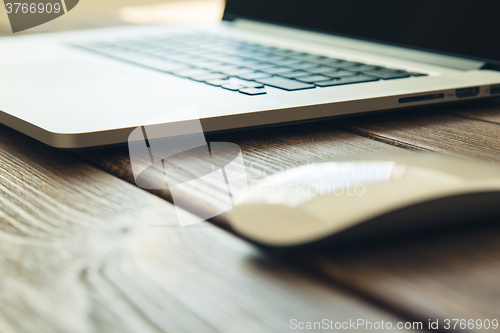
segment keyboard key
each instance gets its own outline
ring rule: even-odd
[[[208,79],[204,81],[206,83],[215,86],[221,86],[227,84],[228,84],[231,82],[227,79]]]
[[[311,65],[313,66],[305,67],[304,70],[309,71],[317,71],[321,69],[321,65],[313,64]]]
[[[249,49],[243,49],[237,54],[244,57],[254,59],[265,58],[269,55],[266,53],[255,50]]]
[[[169,72],[175,70],[179,70],[189,68],[190,66],[185,64],[164,59],[157,57],[153,57],[136,53],[130,52],[121,52],[117,54],[113,52],[106,52],[105,54],[125,61],[132,62],[139,65],[155,69],[160,71]]]
[[[251,69],[245,68],[236,68],[232,69],[222,70],[221,72],[228,75],[232,76],[236,76],[246,74],[254,73],[255,71]]]
[[[213,50],[211,51],[205,52],[203,55],[203,57],[213,59],[220,59],[229,55],[225,53]]]
[[[261,88],[242,88],[244,89],[240,89],[239,92],[249,95],[259,95],[266,94],[266,93],[265,89]]]
[[[328,72],[336,71],[340,69],[338,68],[329,66],[321,65],[317,65],[319,66],[308,68],[307,67],[306,71],[313,74],[322,74]]]
[[[231,77],[230,80],[233,83],[238,84],[245,87],[253,87],[251,88],[263,87],[263,84],[254,81],[244,80],[235,77]]]
[[[251,57],[252,59],[256,59],[265,62],[271,62],[271,63],[275,60],[280,60],[282,57],[278,55],[266,53],[266,54]]]
[[[296,70],[294,71],[293,71],[281,73],[278,75],[280,76],[288,78],[298,78],[311,75],[311,73],[306,71],[300,70]]]
[[[363,71],[363,73],[377,77],[385,80],[409,77],[412,76],[408,73],[403,71],[380,70],[372,70],[368,71]]]
[[[297,78],[297,80],[304,82],[311,83],[322,81],[331,80],[331,78],[327,76],[321,75],[309,75],[311,76],[306,76]]]
[[[184,63],[188,63],[190,64],[195,62],[204,60],[205,59],[198,56],[194,56],[187,53],[183,53],[167,54],[161,55],[168,59]]]
[[[242,60],[242,57],[238,55],[229,55],[225,54],[227,55],[221,56],[220,55],[213,57],[211,57],[211,59],[215,59],[219,61],[224,63],[233,64],[237,65],[237,62]]]
[[[340,70],[329,72],[325,72],[321,74],[334,78],[339,78],[343,77],[356,75],[356,72],[345,70],[340,69]]]
[[[218,61],[210,60],[204,59],[206,60],[192,62],[191,64],[193,67],[197,67],[207,69],[211,69],[211,71],[213,67],[222,65],[222,63]]]
[[[162,45],[151,44],[143,43],[144,44],[127,45],[126,47],[130,49],[135,50],[142,52],[149,52],[154,53],[152,52],[157,52],[161,51],[165,49],[166,48]]]
[[[292,55],[298,53],[296,52],[291,50],[283,49],[277,49],[279,50],[272,52],[275,54],[288,57]]]
[[[341,61],[338,63],[338,67],[345,68],[356,66],[364,65],[364,64],[357,62],[345,61]]]
[[[188,77],[196,81],[203,81],[219,79],[227,79],[228,77],[228,75],[220,73],[209,73],[207,74],[198,74],[190,76]]]
[[[305,89],[314,88],[315,86],[314,84],[310,84],[294,80],[276,76],[272,77],[259,79],[256,79],[257,82],[274,87],[279,88],[290,91]]]
[[[290,67],[294,69],[302,69],[313,68],[317,67],[317,64],[309,62],[302,61],[295,64],[289,64],[288,67]]]
[[[148,51],[148,55],[149,54],[156,56],[163,57],[168,59],[177,61],[177,59],[182,59],[182,55],[185,55],[182,53],[171,50],[167,50],[161,49],[162,50]]]
[[[288,66],[291,64],[296,64],[300,63],[300,61],[295,59],[283,57],[280,58],[267,61],[278,66]]]
[[[275,66],[271,67],[262,69],[262,73],[263,72],[273,75],[291,71],[291,69],[290,67],[280,66]]]
[[[412,76],[418,77],[421,76],[427,76],[427,74],[420,73],[414,72],[412,72],[408,73]]]
[[[255,64],[250,63],[246,65],[241,66],[256,70],[262,70],[262,71],[266,69],[267,68],[275,67],[275,65],[271,63],[265,63],[262,62],[258,63],[253,63]]]
[[[152,68],[156,70],[167,72],[171,72],[176,70],[180,70],[190,68],[189,65],[162,59],[126,59],[125,60],[133,62],[140,65]]]
[[[235,75],[239,78],[246,80],[253,80],[268,77],[272,76],[268,74],[263,72],[251,72],[253,73]]]
[[[371,70],[377,70],[381,68],[380,66],[366,65],[362,64],[358,64],[358,65],[351,66],[347,66],[341,65],[341,68],[352,71],[357,72],[361,72]]]
[[[188,69],[173,70],[170,72],[176,75],[184,77],[188,77],[206,74],[211,74],[212,72],[208,70],[197,68],[186,68]]]
[[[270,53],[274,53],[274,51],[279,50],[278,48],[274,47],[261,45],[257,44],[253,44],[251,47],[255,49],[257,49],[261,51]]]
[[[324,61],[328,59],[328,57],[311,54],[305,53],[301,53],[294,55],[291,57],[298,59],[298,60],[315,62],[318,61]]]
[[[260,83],[253,81],[243,80],[238,78],[232,77],[228,79],[220,79],[206,80],[206,83],[216,86],[235,85],[242,86],[240,87],[255,88],[259,88],[264,87],[264,85]]]
[[[338,59],[330,58],[326,58],[328,59],[316,61],[316,63],[327,66],[336,67],[340,67],[340,64],[344,63],[345,61]]]
[[[252,81],[249,82],[242,85],[244,85],[244,86],[252,88],[264,88],[264,85],[260,83]]]
[[[243,58],[238,57],[240,58],[229,60],[231,61],[226,61],[229,63],[240,67],[251,68],[254,66],[261,66],[262,64],[262,62],[255,60]],[[270,63],[267,67],[272,66],[274,65]]]
[[[227,84],[221,86],[221,87],[228,90],[237,91],[241,89],[247,88],[244,86],[242,86],[238,84],[234,83],[229,83]]]
[[[239,66],[234,65],[230,64],[222,63],[214,63],[212,64],[205,64],[204,68],[206,68],[213,71],[222,72],[239,69]]]
[[[343,77],[338,79],[334,79],[329,81],[325,81],[315,82],[316,85],[321,87],[325,87],[341,85],[357,83],[375,81],[376,81],[380,80],[376,77],[361,74],[355,76]]]
[[[199,56],[187,54],[187,53],[181,56],[172,57],[168,56],[169,59],[185,63],[192,64],[196,62],[204,61],[205,59]]]

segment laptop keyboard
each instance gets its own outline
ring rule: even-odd
[[[167,37],[144,37],[140,39],[126,39],[82,44],[77,46],[115,58],[185,78],[248,95],[259,95],[266,94],[266,86],[292,91],[350,84],[356,84],[381,80],[401,79],[427,75],[422,73],[417,73],[371,65],[318,55],[245,42],[229,38],[204,34],[184,34]]]

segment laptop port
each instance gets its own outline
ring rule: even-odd
[[[456,97],[461,98],[473,97],[479,94],[479,87],[469,87],[471,88],[466,88],[456,89],[455,93]]]
[[[492,95],[496,94],[500,94],[500,84],[496,84],[498,85],[492,85],[490,88],[490,94]]]
[[[424,101],[437,99],[441,99],[445,97],[446,96],[442,93],[439,93],[437,94],[423,95],[410,97],[402,98],[399,99],[399,103],[407,103]]]

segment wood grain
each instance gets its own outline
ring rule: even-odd
[[[289,331],[291,318],[301,321],[320,321],[325,318],[336,321],[363,318],[373,321],[390,321],[394,323],[400,319],[347,294],[312,275],[304,274],[259,252],[254,247],[207,223],[185,228],[178,228],[175,209],[171,204],[120,179],[95,168],[69,154],[55,150],[0,125],[0,332],[274,332]]]
[[[439,320],[442,329],[446,319],[485,320],[499,319],[500,315],[499,307],[500,299],[498,274],[500,274],[500,247],[498,243],[500,228],[498,223],[479,225],[475,227],[430,234],[412,239],[401,240],[356,251],[330,254],[314,262],[314,266],[332,278],[336,282],[394,309],[400,313],[424,322]],[[461,331],[488,332],[492,329],[465,329]]]
[[[456,105],[423,108],[413,111],[402,111],[398,113],[381,114],[348,120],[342,124],[342,128],[347,131],[383,142],[399,146],[412,147],[469,158],[475,158],[495,162],[500,162],[500,133],[498,125],[494,120],[500,114],[499,99],[476,104]]]
[[[472,109],[464,109],[459,111],[458,114],[465,117],[478,120],[489,122],[497,124],[500,124],[500,99],[498,99],[486,103],[482,103]]]

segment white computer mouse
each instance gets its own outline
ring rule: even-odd
[[[371,155],[342,161],[312,164],[288,170],[266,178],[252,185],[245,200],[225,215],[234,231],[250,241],[268,248],[299,248],[312,245],[338,245],[376,238],[413,233],[426,229],[479,221],[492,216],[500,216],[500,167],[493,164],[432,153],[405,153],[396,155]]]

